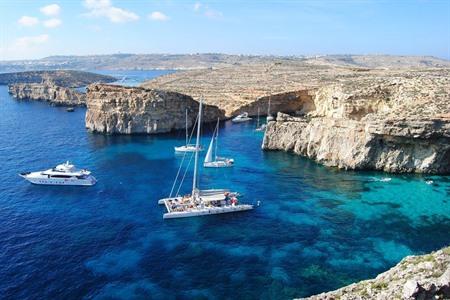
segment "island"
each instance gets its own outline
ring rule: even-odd
[[[117,81],[115,77],[88,72],[68,70],[54,70],[52,71],[32,71],[0,74],[0,84],[8,84],[8,91],[16,100],[31,100],[46,101],[54,105],[71,106],[85,106],[86,100],[85,94],[73,88],[83,87],[94,82],[104,83]]]

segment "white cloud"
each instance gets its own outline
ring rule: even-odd
[[[120,8],[112,6],[111,0],[85,0],[84,5],[89,11],[83,15],[90,17],[104,17],[108,18],[111,22],[116,23],[121,23],[131,21],[135,21],[139,19],[138,15],[130,11]]]
[[[21,26],[25,26],[30,27],[37,25],[39,23],[39,19],[34,17],[24,16],[23,16],[17,21]]]
[[[51,19],[45,20],[43,23],[45,27],[50,28],[55,28],[61,25],[62,23],[63,22],[59,19],[57,18],[53,18]]]
[[[204,13],[205,16],[211,19],[221,19],[223,16],[222,12],[218,11],[213,9],[207,8],[205,12]]]
[[[57,4],[51,4],[40,8],[40,10],[44,15],[49,16],[55,16],[59,14],[61,9],[59,5]]]
[[[165,21],[169,20],[169,17],[163,13],[158,11],[156,11],[149,14],[148,18],[154,21]]]
[[[197,11],[195,12],[199,11],[202,5],[200,2],[196,2],[194,5],[194,11]]]
[[[43,35],[21,37],[17,39],[16,40],[14,44],[14,48],[25,48],[34,46],[46,43],[49,39],[49,35],[45,34],[41,34]]]
[[[219,11],[211,8],[207,5],[205,5],[200,2],[196,2],[193,7],[193,8],[195,12],[203,14],[205,16],[210,19],[221,19],[224,17],[223,16],[222,12]]]

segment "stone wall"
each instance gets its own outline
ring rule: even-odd
[[[86,126],[89,130],[97,132],[116,134],[139,134],[144,133],[149,134],[162,133],[185,128],[185,114],[187,108],[188,110],[188,127],[192,127],[197,117],[198,111],[198,102],[193,99],[189,96],[174,92],[168,92],[160,90],[100,84],[87,86],[87,99]],[[204,122],[215,122],[217,118],[224,119],[224,112],[216,107],[209,105],[204,105],[204,111],[203,118]]]

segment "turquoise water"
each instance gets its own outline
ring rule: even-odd
[[[234,124],[227,122],[221,124],[220,139],[224,156],[234,157],[237,165],[229,169],[202,169],[200,185],[206,188],[232,187],[242,193],[246,202],[261,201],[261,206],[253,211],[238,214],[163,221],[164,208],[157,205],[157,200],[169,192],[181,159],[174,154],[173,147],[184,142],[184,132],[152,136],[106,136],[88,133],[84,127],[84,109],[79,108],[73,113],[43,103],[14,101],[7,93],[7,87],[0,86],[0,238],[0,294],[5,298],[30,299],[46,298],[61,299],[120,299],[141,298],[168,299],[183,298],[284,299],[305,296],[337,288],[355,281],[372,277],[396,264],[405,255],[428,252],[450,244],[450,177],[438,176],[397,175],[373,172],[347,172],[328,169],[306,159],[286,153],[260,151],[262,134],[253,132],[256,123]],[[32,186],[17,176],[18,172],[43,169],[69,159],[80,166],[90,169],[99,181],[91,188]],[[214,124],[205,126],[204,144],[208,143]],[[191,180],[189,176],[184,190],[189,191]]]

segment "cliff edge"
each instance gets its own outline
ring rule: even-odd
[[[12,96],[18,100],[31,100],[46,101],[56,105],[69,106],[84,106],[86,101],[86,94],[78,92],[70,88],[58,86],[52,83],[23,83],[21,84],[13,84],[8,86],[9,92]]]
[[[379,300],[390,299],[403,299],[407,300],[420,299],[450,299],[450,247],[447,247],[427,255],[409,256],[405,258],[398,264],[389,270],[380,274],[374,279],[358,282],[334,291],[320,294],[304,299],[315,300],[356,300],[375,299]]]
[[[90,131],[112,134],[138,134],[142,133],[151,134],[169,132],[173,130],[184,129],[186,126],[185,118],[186,108],[188,111],[188,128],[194,125],[198,112],[198,102],[186,95],[174,92],[168,92],[160,90],[140,88],[141,87],[129,87],[101,84],[94,84],[87,87],[87,99],[86,126]],[[224,118],[224,112],[216,107],[209,105],[204,105],[204,122],[210,122]]]
[[[432,76],[423,73],[423,76],[361,79],[326,85],[311,92],[312,96],[294,116],[279,113],[276,120],[269,123],[264,138],[262,148],[266,150],[279,150],[290,151],[310,158],[325,165],[345,169],[369,169],[390,172],[408,172],[446,174],[450,173],[450,81],[449,77]]]

